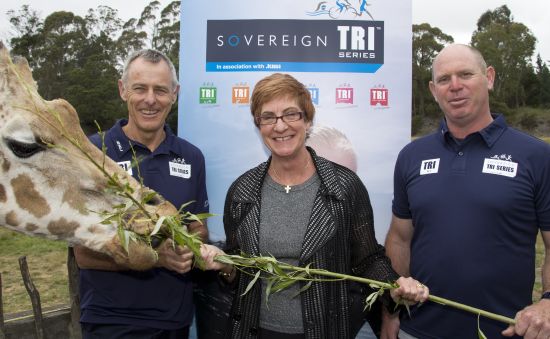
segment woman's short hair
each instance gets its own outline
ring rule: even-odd
[[[255,118],[261,114],[261,110],[264,104],[274,99],[287,96],[297,101],[297,103],[304,114],[304,120],[308,122],[313,120],[315,113],[315,108],[312,102],[310,92],[304,85],[289,74],[275,73],[262,79],[256,84],[252,93],[251,103],[250,107],[252,116],[254,117],[254,122],[258,127],[258,124]]]

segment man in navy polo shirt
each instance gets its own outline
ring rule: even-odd
[[[200,150],[188,142],[174,135],[165,123],[172,105],[176,101],[179,88],[175,68],[169,59],[159,51],[143,50],[133,54],[127,59],[119,85],[120,96],[127,103],[129,114],[128,119],[120,120],[105,135],[104,140],[108,155],[138,179],[142,177],[144,185],[160,193],[176,207],[188,202],[195,201],[185,208],[194,214],[208,212],[208,201],[205,184],[205,169],[204,158]],[[193,315],[192,283],[188,273],[191,268],[193,256],[189,249],[178,246],[174,249],[167,240],[158,250],[159,256],[157,268],[142,272],[132,271],[118,265],[110,258],[82,247],[75,247],[75,256],[80,269],[81,321],[83,338],[130,338],[187,339]],[[203,240],[207,239],[207,225],[194,222],[189,225],[189,230],[202,236]],[[90,138],[96,146],[101,147],[102,141],[97,133]],[[140,160],[139,169],[132,167],[133,151]]]
[[[409,143],[398,155],[394,176],[393,216],[385,245],[397,273],[406,276],[412,275],[428,286],[433,294],[515,319],[515,327],[481,317],[480,328],[489,339],[522,335],[526,338],[549,338],[550,332],[550,294],[544,294],[543,299],[532,304],[532,290],[535,277],[535,247],[537,232],[541,231],[546,251],[545,261],[542,267],[543,291],[550,291],[550,147],[542,141],[507,126],[503,116],[490,114],[488,91],[492,89],[496,70],[487,66],[480,52],[470,46],[455,44],[444,48],[434,60],[430,90],[444,113],[445,118],[437,132]],[[411,309],[411,316],[401,316],[399,338],[478,338],[476,315],[430,302]],[[384,330],[387,335],[395,335],[399,330],[399,320],[385,314]]]

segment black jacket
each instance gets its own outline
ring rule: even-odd
[[[300,266],[307,266],[364,277],[386,282],[395,280],[399,277],[393,270],[382,246],[377,243],[374,232],[372,209],[367,191],[358,176],[350,170],[316,155],[312,149],[308,148],[321,181],[303,243],[300,260]],[[368,287],[345,281],[338,282],[315,282],[306,291],[301,293],[304,329],[306,338],[337,338],[342,339],[353,338],[363,322],[362,310],[366,296],[371,291]],[[261,188],[269,167],[271,159],[240,176],[229,188],[225,203],[224,214],[224,224],[226,235],[226,251],[237,254],[241,251],[251,255],[259,255],[259,236]],[[227,338],[256,338],[258,331],[260,300],[260,284],[256,284],[246,295],[242,296],[252,277],[241,273],[237,278],[235,295],[229,321]]]

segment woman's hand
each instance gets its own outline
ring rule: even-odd
[[[390,290],[391,298],[397,303],[404,302],[409,305],[415,304],[419,302],[421,303],[426,301],[429,295],[429,288],[416,280],[412,278],[400,277],[396,282],[400,287]]]
[[[219,248],[215,246],[207,244],[203,244],[200,249],[201,253],[201,256],[205,263],[206,269],[211,270],[219,270],[221,275],[228,281],[232,281],[234,279],[236,270],[233,265],[226,264],[215,261],[214,258],[219,255],[225,255],[225,252]]]

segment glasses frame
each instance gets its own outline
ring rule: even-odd
[[[289,123],[298,121],[304,118],[304,112],[300,111],[296,112],[289,112],[285,113],[280,116],[273,116],[268,118],[275,118],[274,122],[270,123],[262,123],[262,116],[257,116],[256,118],[256,122],[261,126],[266,126],[278,124],[277,123],[279,119],[288,124]],[[294,120],[287,121],[288,116],[291,116],[295,114],[298,114],[298,118]]]

